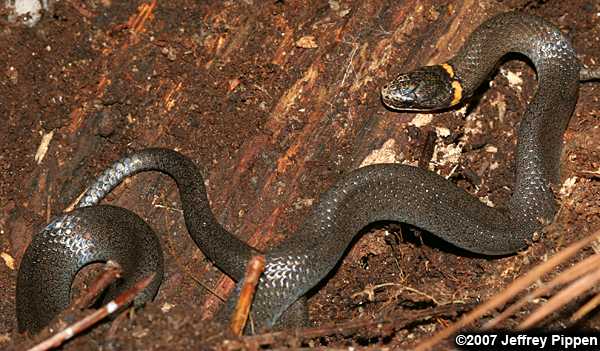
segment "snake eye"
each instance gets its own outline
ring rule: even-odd
[[[416,84],[412,82],[411,83],[405,86],[400,92],[403,96],[410,98],[410,100],[414,100],[416,97],[418,89]]]

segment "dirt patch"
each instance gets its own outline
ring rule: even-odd
[[[522,62],[507,62],[481,98],[468,112],[452,111],[438,115],[428,124],[415,126],[413,114],[397,114],[383,109],[376,89],[397,72],[451,55],[468,34],[470,23],[507,9],[519,9],[548,18],[568,34],[585,65],[600,64],[600,7],[595,1],[489,1],[485,2],[391,1],[241,1],[161,1],[145,16],[152,1],[59,1],[51,14],[31,29],[0,22],[0,114],[6,127],[0,130],[0,204],[0,249],[15,259],[15,268],[0,261],[0,347],[16,346],[25,339],[15,331],[14,303],[16,268],[33,234],[77,197],[101,170],[128,151],[150,146],[174,147],[194,160],[205,174],[214,212],[227,229],[263,249],[295,231],[316,199],[344,173],[359,166],[374,150],[387,149],[395,161],[418,162],[430,131],[437,130],[434,152],[435,170],[446,176],[458,167],[451,179],[472,193],[494,204],[504,204],[512,189],[515,126],[535,88],[535,73]],[[405,347],[450,323],[469,306],[489,297],[556,250],[600,227],[600,183],[597,175],[600,165],[600,86],[587,84],[581,88],[578,104],[565,137],[562,173],[561,211],[544,236],[525,253],[496,260],[453,252],[427,234],[391,225],[374,228],[354,245],[336,273],[310,300],[311,323],[316,324],[401,313],[409,316],[451,305],[451,309],[433,320],[418,320],[400,331],[318,339],[310,345]],[[159,233],[166,258],[166,277],[155,303],[117,320],[114,328],[107,323],[69,343],[65,349],[182,349],[214,347],[223,337],[222,329],[205,321],[221,303],[196,281],[225,297],[233,284],[206,261],[186,233],[175,185],[164,176],[143,173],[115,190],[106,201],[139,213]],[[461,136],[467,142],[454,161],[444,159]],[[306,36],[314,36],[317,48],[304,48],[296,42]],[[43,159],[35,156],[43,139],[50,140]],[[567,314],[554,316],[547,326],[557,326]],[[582,327],[598,328],[594,315]],[[456,15],[461,26],[454,32],[450,24]]]

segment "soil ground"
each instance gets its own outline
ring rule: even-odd
[[[503,10],[516,9],[548,18],[572,38],[573,44],[585,65],[600,64],[600,4],[596,1],[366,1],[157,1],[72,0],[57,2],[51,13],[32,29],[0,21],[0,170],[0,253],[0,348],[19,348],[29,339],[15,330],[15,283],[18,265],[31,236],[54,216],[64,210],[106,166],[129,151],[151,146],[173,147],[193,159],[203,170],[214,212],[227,229],[263,249],[293,233],[321,193],[345,173],[366,163],[389,161],[417,164],[433,131],[435,149],[429,166],[481,199],[501,207],[511,194],[515,132],[519,117],[536,88],[534,71],[519,60],[505,63],[484,92],[469,108],[435,115],[433,122],[426,115],[400,114],[385,109],[380,103],[377,89],[396,73],[450,56],[479,21]],[[429,336],[571,242],[600,228],[600,86],[588,83],[581,88],[578,104],[565,136],[560,186],[556,190],[561,207],[555,221],[526,252],[496,260],[455,251],[424,232],[387,223],[367,229],[346,256],[338,270],[309,300],[310,321],[314,326],[360,318],[406,315],[405,326],[389,331],[372,330],[312,340],[308,346],[403,348]],[[100,326],[68,343],[65,350],[181,349],[222,347],[223,328],[206,321],[221,304],[214,294],[226,296],[234,284],[207,262],[188,236],[182,219],[176,186],[163,175],[142,173],[115,190],[105,202],[133,209],[155,229],[165,250],[166,276],[155,302]],[[546,322],[545,327],[559,327],[588,296],[583,296]],[[597,312],[576,327],[599,330]],[[35,156],[44,140],[49,140],[42,159]],[[532,303],[521,316],[538,307]]]

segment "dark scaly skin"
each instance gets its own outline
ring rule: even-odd
[[[135,301],[140,304],[153,298],[157,291],[163,276],[162,252],[158,240],[150,227],[140,218],[129,210],[111,206],[96,206],[104,197],[125,178],[142,171],[157,170],[170,175],[176,180],[182,203],[186,225],[193,239],[207,257],[234,279],[239,280],[243,277],[245,264],[250,257],[257,252],[221,227],[211,211],[201,174],[192,161],[175,151],[164,149],[147,149],[135,153],[116,162],[102,174],[88,190],[72,212],[59,216],[34,238],[25,253],[19,270],[17,282],[17,317],[19,329],[37,332],[69,304],[71,285],[75,274],[88,263],[113,260],[123,267],[122,284],[108,294],[109,298],[124,290],[152,272],[156,273],[154,280]],[[56,226],[60,222],[74,223],[72,227],[66,228],[64,224]]]
[[[260,253],[224,229],[213,215],[207,196],[202,175],[198,168],[191,160],[177,152],[168,149],[154,148],[137,152],[116,162],[100,176],[96,182],[91,186],[76,207],[83,207],[96,205],[125,178],[143,171],[160,171],[169,175],[176,181],[178,188],[186,225],[193,240],[202,249],[203,253],[221,269],[234,279],[238,280],[242,278],[245,272],[245,265],[252,255]],[[230,252],[234,254],[223,254]]]
[[[533,234],[553,218],[556,208],[551,186],[559,180],[559,159],[563,134],[577,100],[581,66],[570,43],[557,28],[542,19],[517,13],[505,13],[492,18],[476,29],[455,57],[448,62],[454,72],[454,78],[462,89],[462,99],[468,99],[495,68],[502,57],[510,51],[525,54],[534,64],[538,77],[538,90],[524,114],[520,125],[516,161],[516,183],[508,206],[504,209],[491,208],[436,174],[413,167],[394,164],[382,164],[365,167],[351,172],[320,197],[319,203],[299,231],[270,251],[267,257],[266,278],[261,280],[252,310],[255,324],[259,327],[272,327],[285,309],[319,282],[336,264],[357,232],[369,223],[383,220],[405,222],[426,230],[456,246],[478,254],[495,255],[510,254],[526,247]],[[423,80],[406,85],[393,86],[407,76],[401,75],[382,90],[383,101],[391,107],[406,110],[431,110],[446,108],[455,105],[451,81],[440,80],[443,75],[437,67],[431,67],[426,74],[417,69],[416,78]],[[386,94],[397,89],[412,95],[415,90],[424,89],[429,100],[421,106],[406,103],[406,99],[392,102]]]
[[[505,211],[491,208],[436,174],[413,167],[395,164],[372,165],[352,171],[321,196],[320,200],[299,230],[268,252],[265,274],[261,278],[252,308],[253,323],[258,330],[273,327],[288,308],[329,273],[339,260],[356,234],[369,223],[385,220],[405,222],[426,230],[463,249],[486,255],[500,255],[513,253],[525,247],[534,232],[540,229],[542,221],[550,221],[556,209],[550,186],[557,181],[562,135],[576,102],[580,66],[569,43],[556,28],[541,19],[520,14],[510,13],[497,16],[486,22],[472,34],[465,45],[449,63],[455,71],[455,77],[464,90],[462,97],[467,98],[487,77],[505,53],[515,51],[528,55],[538,72],[539,87],[521,122],[517,152],[517,178],[513,195]],[[159,165],[139,168],[166,171],[160,167],[167,165],[172,169],[166,172],[175,178],[179,186],[187,227],[199,246],[217,266],[238,281],[241,277],[246,260],[253,250],[222,229],[210,211],[200,176],[192,162],[173,152],[157,149],[142,151],[142,164],[150,159]],[[443,73],[436,68],[430,83],[427,74],[419,74],[421,80],[407,89],[395,87],[397,80],[381,91],[385,104],[404,109],[420,109],[424,107],[393,102],[395,88],[416,96],[423,91],[430,93],[452,93],[454,86],[443,80]],[[83,203],[94,204],[128,174],[123,172],[117,176],[110,170],[103,191]],[[455,103],[448,95],[437,97],[436,104],[424,104],[429,109],[444,108]],[[21,284],[30,284],[20,271],[17,294],[25,294]],[[56,268],[52,265],[38,264],[35,269],[49,273]],[[200,201],[182,194],[191,186]],[[194,231],[205,222],[212,223],[195,236]],[[227,304],[229,310],[236,299],[234,295]],[[32,296],[18,297],[18,304]],[[439,84],[430,88],[428,83]]]
[[[550,187],[559,180],[559,162],[563,134],[576,103],[578,92],[581,66],[570,43],[557,28],[540,18],[516,13],[504,13],[485,22],[473,32],[459,52],[448,63],[454,70],[454,79],[460,83],[463,99],[469,98],[494,70],[502,57],[509,52],[521,53],[528,57],[536,69],[538,80],[538,89],[521,120],[516,156],[516,181],[511,199],[507,207],[508,221],[514,221],[513,226],[499,226],[510,232],[513,227],[518,230],[513,235],[523,240],[528,239],[534,231],[538,229],[541,221],[550,221],[556,212],[554,197]],[[382,97],[385,104],[393,108],[402,108],[402,102],[398,101],[396,93],[406,89],[404,81],[411,73],[401,75],[382,89]],[[433,80],[440,79],[438,75],[430,75],[428,84],[423,86],[444,87],[443,91],[447,92],[448,82],[437,84]],[[416,96],[415,100],[426,100],[431,88],[423,88],[420,96]],[[411,110],[422,110],[419,105],[412,101]],[[426,66],[420,70],[431,68]]]
[[[109,290],[109,300],[118,292],[125,290],[153,271],[158,275],[137,299],[139,303],[153,298],[161,282],[163,273],[163,258],[158,239],[151,229],[140,217],[123,208],[103,205],[94,207],[81,208],[56,218],[43,230],[34,237],[25,254],[20,266],[17,281],[16,308],[19,329],[37,332],[68,306],[70,299],[70,288],[75,275],[81,268],[90,263],[117,259],[123,270],[123,282]]]

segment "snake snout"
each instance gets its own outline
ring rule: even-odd
[[[445,108],[453,105],[455,95],[452,79],[447,71],[441,65],[435,66],[426,66],[407,73],[400,74],[393,80],[381,88],[381,94],[384,104],[390,108],[397,110],[414,111],[430,111]]]
[[[420,81],[411,80],[409,74],[401,74],[388,84],[384,85],[381,89],[381,96],[384,103],[387,107],[398,110],[411,110],[419,107],[418,99],[419,85]]]

